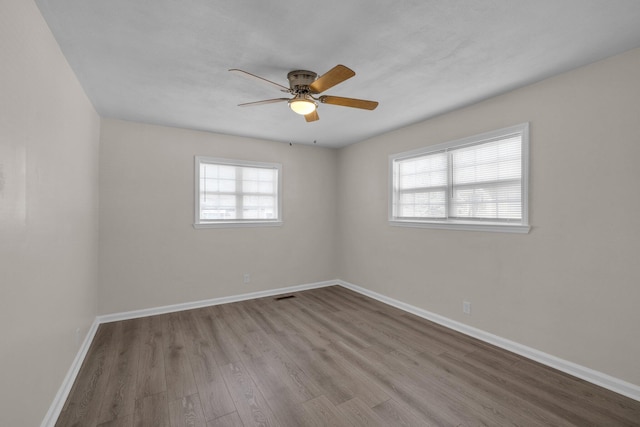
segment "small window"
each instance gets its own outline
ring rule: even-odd
[[[281,203],[280,199],[281,177],[281,165],[273,163],[263,163],[195,156],[196,188],[195,200],[196,204],[195,210],[196,214],[194,228],[216,227],[258,226],[281,225]]]
[[[463,139],[390,156],[391,190],[389,219],[392,225],[489,231],[528,232],[528,123]]]

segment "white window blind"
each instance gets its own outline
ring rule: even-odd
[[[397,195],[396,208],[397,216],[405,218],[446,218],[447,214],[446,203],[447,179],[447,152],[441,152],[404,160],[397,163],[397,171],[398,177],[396,187]]]
[[[507,231],[528,232],[527,198],[528,124],[518,126],[397,155],[391,156],[391,192],[390,221],[404,225],[438,224],[444,228],[462,228],[473,229],[474,224],[499,232],[500,225],[526,227]]]
[[[280,176],[281,166],[277,164],[251,162],[213,158],[196,157],[196,225],[215,225],[261,224],[280,223]]]

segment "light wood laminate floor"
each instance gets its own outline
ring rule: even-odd
[[[101,325],[56,425],[61,426],[177,427],[182,426],[447,426],[558,425],[597,426],[640,425],[640,403],[614,393],[337,286],[293,293],[294,298],[271,297]]]

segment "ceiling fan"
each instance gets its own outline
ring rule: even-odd
[[[369,110],[373,110],[378,106],[378,102],[366,100],[325,95],[315,96],[354,76],[355,72],[343,65],[337,65],[319,78],[315,72],[304,70],[296,70],[288,73],[289,87],[284,86],[240,69],[229,69],[232,73],[255,79],[274,86],[283,92],[291,94],[294,98],[278,98],[239,104],[242,107],[253,106],[287,101],[291,109],[298,114],[304,115],[306,121],[311,122],[319,120],[317,110],[318,102],[322,103]]]

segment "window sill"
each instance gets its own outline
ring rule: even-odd
[[[258,227],[273,227],[282,226],[283,222],[280,220],[276,221],[266,221],[248,222],[250,221],[242,222],[221,222],[199,223],[194,223],[193,226],[195,229],[216,228],[235,228]]]
[[[476,223],[458,222],[429,222],[415,221],[389,220],[389,224],[393,226],[421,228],[443,229],[452,230],[473,231],[496,232],[516,233],[523,234],[528,234],[531,227],[528,225],[516,225],[493,223],[484,223],[480,224]]]

